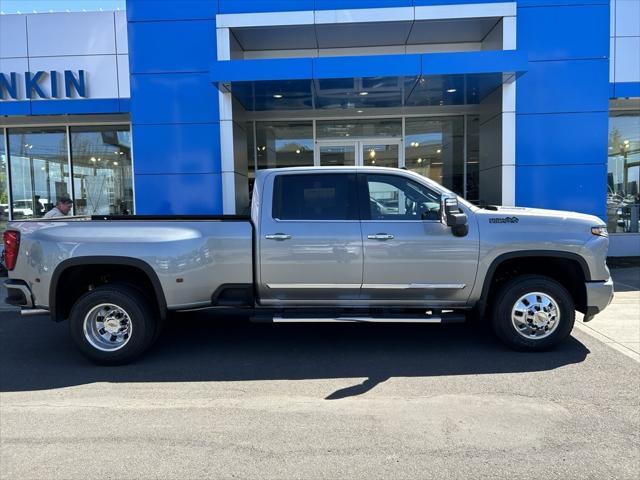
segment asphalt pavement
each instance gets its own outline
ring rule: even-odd
[[[472,325],[281,325],[251,324],[241,317],[221,317],[203,313],[177,315],[152,350],[131,366],[101,367],[91,364],[74,349],[65,323],[54,324],[45,316],[23,318],[6,307],[0,308],[0,479],[80,479],[323,478],[454,478],[635,479],[640,469],[640,363],[634,360],[634,336],[640,322],[634,312],[640,310],[640,269],[614,272],[614,281],[621,281],[614,304],[585,328],[575,329],[571,338],[554,351],[536,354],[512,352],[501,345],[487,329]]]

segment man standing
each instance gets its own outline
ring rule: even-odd
[[[73,203],[69,196],[64,194],[57,198],[56,206],[49,211],[44,215],[44,218],[52,218],[65,216],[69,215]]]

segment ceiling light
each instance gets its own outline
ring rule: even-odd
[[[345,136],[348,137],[351,135],[348,133],[346,133]]]
[[[283,97],[283,95],[281,94],[275,94],[274,93],[273,98],[278,99],[284,98]]]
[[[363,92],[359,92],[360,97],[361,96],[365,96],[368,95],[368,92],[366,91],[361,91]]]
[[[93,162],[96,162],[96,158],[95,157],[91,157],[91,159],[89,159]]]
[[[457,92],[457,89],[453,88],[449,88],[451,89],[447,89],[447,93],[453,93]]]
[[[118,162],[115,162],[114,160],[113,164],[114,166],[118,166]]]
[[[301,150],[300,149],[296,149],[296,154],[300,154],[301,152]]]
[[[363,110],[357,110],[357,113],[363,113]]]
[[[437,149],[436,152],[436,153],[440,154],[438,153],[441,153],[441,149]]]
[[[418,158],[417,161],[418,164],[422,163],[423,159],[422,161],[422,158]]]

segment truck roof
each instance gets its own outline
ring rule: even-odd
[[[273,173],[318,172],[328,173],[333,172],[390,173],[405,175],[413,178],[420,182],[426,183],[434,189],[443,193],[454,193],[437,182],[417,173],[407,169],[394,167],[362,166],[326,166],[322,167],[318,166],[311,166],[307,167],[288,167],[264,169],[256,171],[256,179],[257,183],[262,184],[267,176]]]

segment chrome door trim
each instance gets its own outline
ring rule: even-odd
[[[464,289],[466,286],[466,284],[431,284],[414,283],[410,284],[363,284],[362,287],[364,289]]]
[[[303,283],[296,283],[290,284],[284,283],[272,284],[267,284],[267,287],[271,289],[329,289],[333,288],[338,289],[357,289],[361,288],[361,284],[325,284]]]

